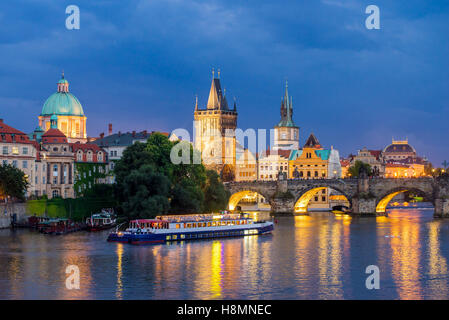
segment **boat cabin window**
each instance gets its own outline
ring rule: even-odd
[[[179,229],[180,228],[180,224],[176,224],[176,228]]]
[[[209,228],[211,226],[211,222],[208,222],[207,225]]]

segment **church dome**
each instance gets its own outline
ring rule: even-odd
[[[84,116],[83,109],[78,99],[74,95],[69,92],[68,88],[69,84],[65,78],[64,80],[64,73],[58,83],[58,91],[50,96],[45,102],[40,116],[57,115],[80,116]]]
[[[409,144],[407,140],[403,141],[395,141],[393,140],[392,144],[388,145],[384,150],[383,152],[386,153],[416,153],[415,149]]]

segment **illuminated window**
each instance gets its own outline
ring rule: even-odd
[[[14,155],[18,155],[19,154],[19,150],[18,147],[12,147],[12,152]]]

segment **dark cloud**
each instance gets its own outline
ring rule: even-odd
[[[108,121],[118,130],[153,129],[168,131],[180,127],[191,128],[195,93],[199,95],[200,104],[205,105],[210,82],[210,67],[221,68],[223,83],[230,97],[237,96],[239,112],[239,127],[270,128],[277,122],[284,81],[288,77],[290,93],[293,97],[295,122],[301,127],[301,144],[312,130],[326,146],[332,145],[346,155],[362,147],[380,148],[389,143],[392,137],[408,137],[418,150],[439,165],[448,154],[444,147],[448,137],[449,94],[448,31],[449,5],[447,1],[375,1],[381,11],[381,30],[368,30],[364,27],[365,9],[372,2],[355,0],[289,1],[202,1],[186,0],[32,1],[19,0],[0,2],[0,114],[6,121],[27,132],[35,127],[43,102],[55,90],[60,71],[64,69],[72,90],[82,103],[88,118],[88,132],[94,135],[106,130]],[[81,12],[81,30],[65,30],[65,7],[71,4],[79,5]]]

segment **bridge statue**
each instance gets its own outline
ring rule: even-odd
[[[234,210],[239,201],[247,194],[255,192],[264,197],[271,206],[272,212],[283,213],[306,213],[308,204],[318,191],[328,188],[336,191],[345,196],[351,205],[352,213],[358,215],[375,215],[384,214],[388,204],[396,195],[408,191],[421,195],[433,203],[436,217],[449,217],[449,178],[445,176],[435,178],[431,177],[413,178],[385,178],[369,177],[361,172],[360,178],[330,179],[285,179],[284,175],[278,174],[278,181],[263,181],[229,182],[224,185],[231,194],[228,206],[230,210]]]

